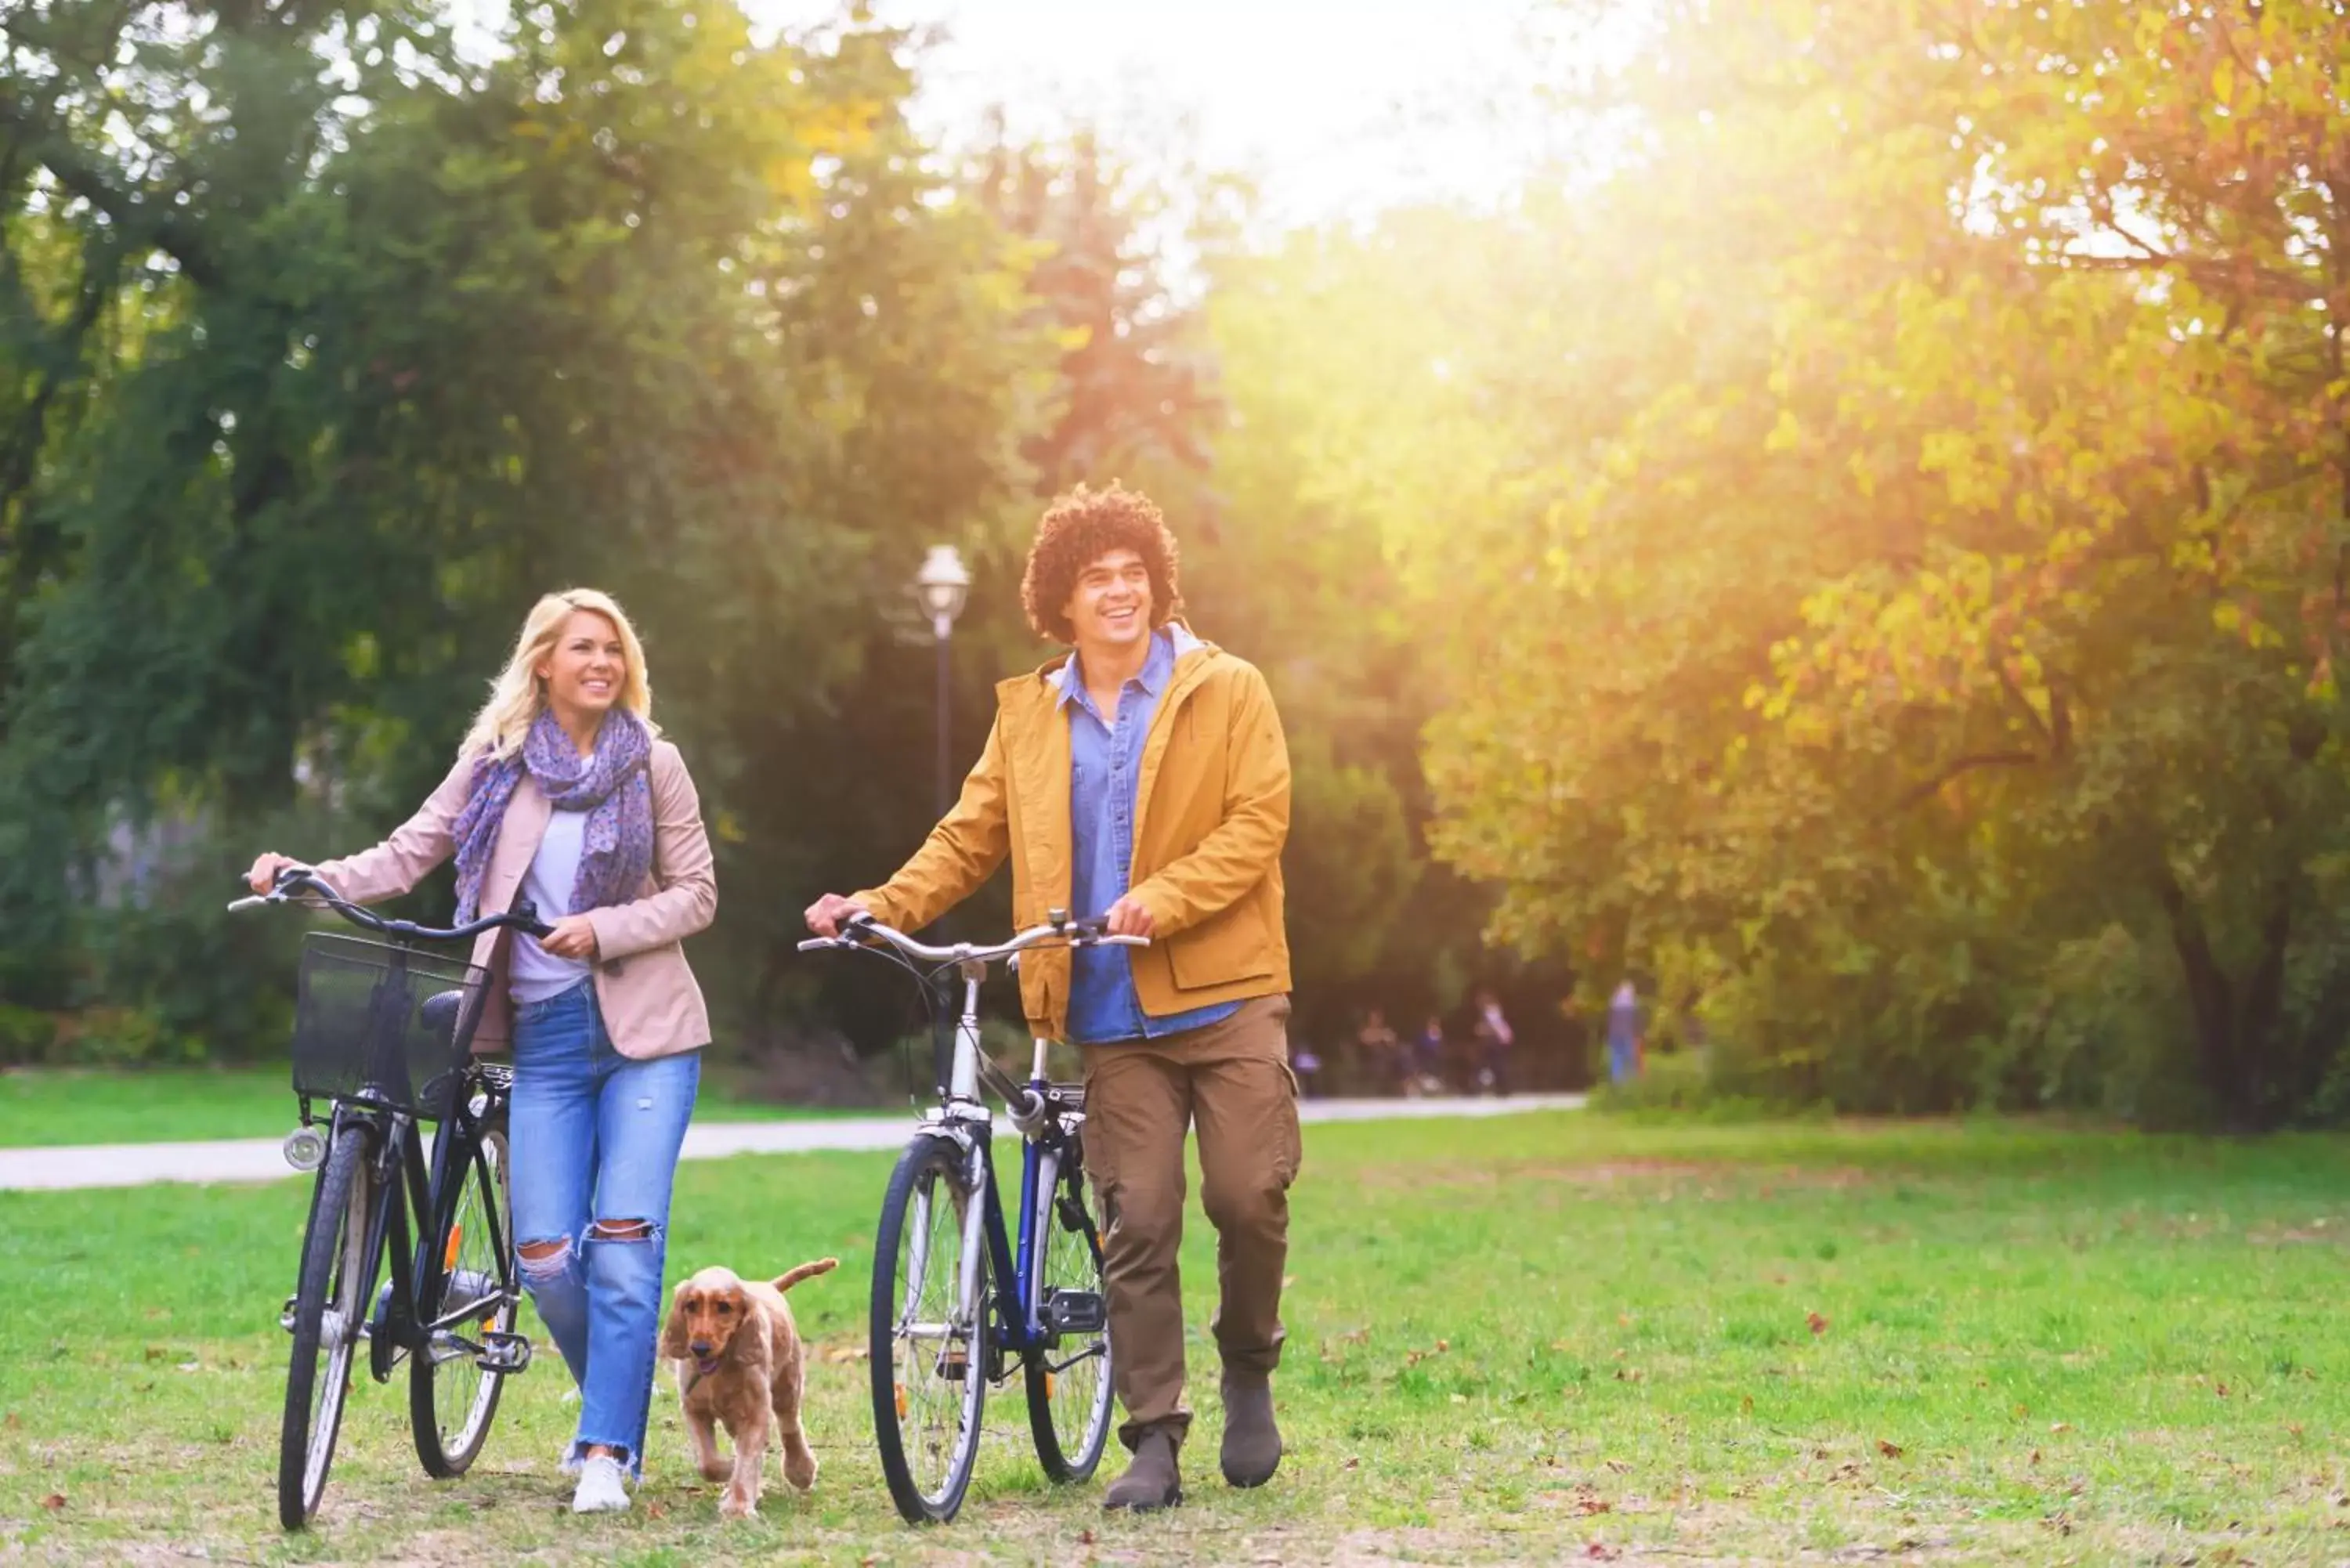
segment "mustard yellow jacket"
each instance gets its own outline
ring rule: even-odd
[[[1280,858],[1289,823],[1291,777],[1284,736],[1267,685],[1256,668],[1172,625],[1179,659],[1147,733],[1137,787],[1136,837],[1128,889],[1155,918],[1152,945],[1129,950],[1139,1002],[1152,1017],[1287,991],[1291,983]],[[1072,886],[1071,741],[1056,680],[1065,659],[998,684],[998,711],[984,748],[955,805],[910,859],[882,887],[852,895],[882,922],[912,932],[976,891],[1009,855],[1014,869],[1014,919],[1023,928],[1069,904]],[[1043,1038],[1065,1037],[1071,971],[1067,951],[1047,949],[1024,955],[1020,971],[1024,1012]]]

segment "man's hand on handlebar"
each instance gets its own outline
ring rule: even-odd
[[[869,917],[870,913],[865,907],[844,896],[827,893],[805,910],[805,919],[809,929],[818,936],[834,940],[840,937],[842,924],[860,916]]]
[[[1108,935],[1149,938],[1155,936],[1155,918],[1149,909],[1129,893],[1116,900],[1104,914],[1103,928]]]
[[[255,894],[266,895],[274,889],[278,873],[288,868],[304,868],[304,864],[289,857],[273,852],[265,852],[258,856],[244,879]]]

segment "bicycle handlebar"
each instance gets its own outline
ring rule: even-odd
[[[508,927],[542,940],[555,929],[538,919],[536,907],[528,900],[521,900],[508,912],[484,916],[462,927],[442,929],[383,917],[347,900],[308,867],[291,866],[278,869],[270,893],[236,898],[225,907],[232,912],[263,906],[287,903],[296,892],[308,894],[351,923],[378,933],[410,940],[451,941],[467,940],[495,928]]]
[[[837,949],[853,950],[870,945],[867,939],[879,939],[910,958],[930,963],[993,962],[1046,943],[1063,943],[1072,947],[1106,945],[1131,947],[1149,946],[1149,938],[1108,933],[1098,919],[1072,920],[1066,918],[1030,928],[1000,943],[983,945],[962,943],[941,947],[921,943],[868,916],[861,913],[841,923],[841,935],[832,938],[816,937],[799,942],[798,950],[806,952]]]

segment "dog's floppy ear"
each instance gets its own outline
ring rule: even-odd
[[[673,1360],[691,1359],[686,1322],[685,1303],[691,1285],[690,1282],[681,1282],[673,1292],[670,1313],[660,1342],[660,1355]]]

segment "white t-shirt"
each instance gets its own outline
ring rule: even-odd
[[[520,895],[535,903],[541,920],[551,925],[567,913],[584,849],[585,811],[557,809],[551,812],[546,829],[523,882]],[[516,932],[510,953],[510,992],[515,1004],[528,1004],[565,992],[590,974],[590,965],[585,961],[547,953],[535,938]]]

